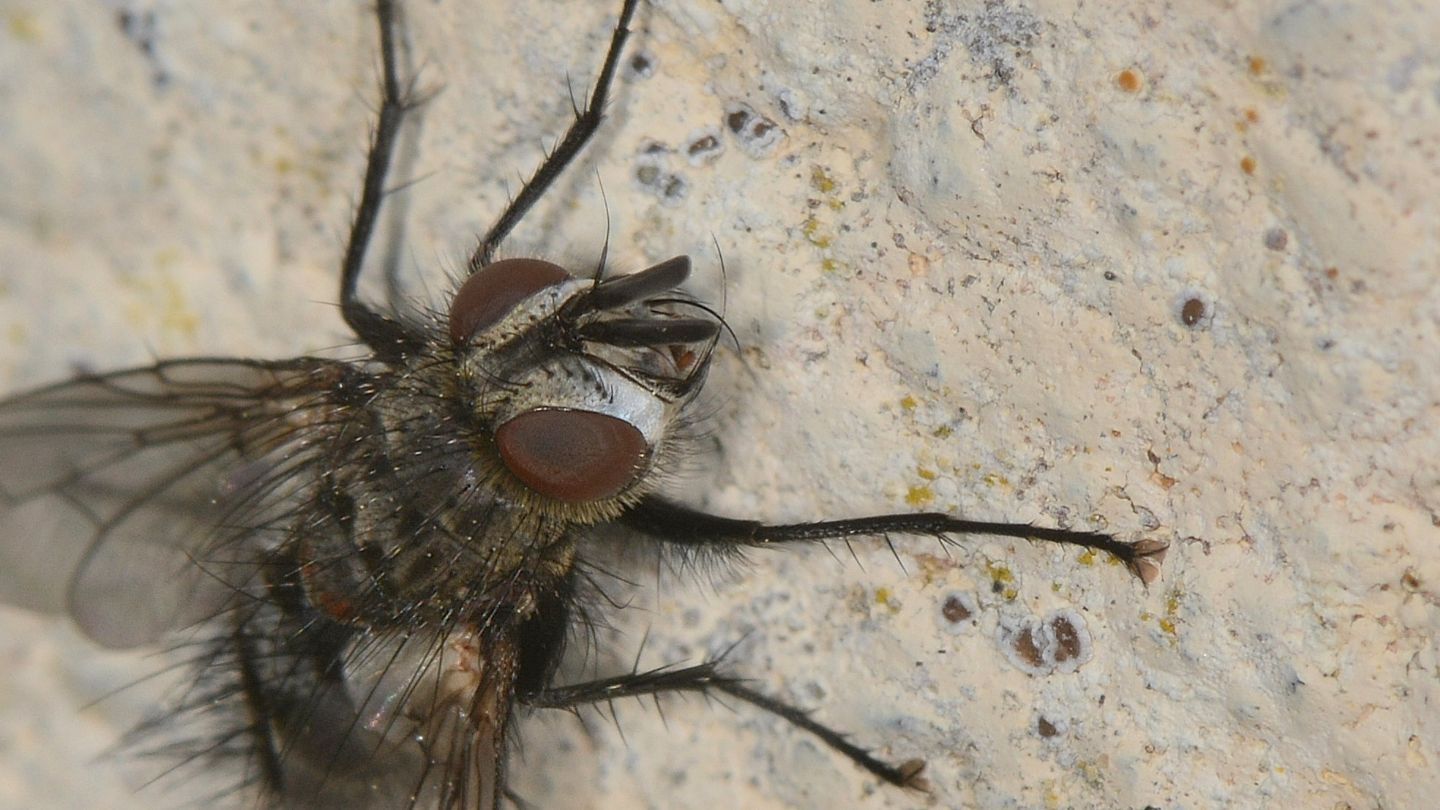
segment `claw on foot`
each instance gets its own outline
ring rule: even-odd
[[[1151,584],[1159,575],[1161,566],[1165,558],[1169,545],[1165,540],[1147,539],[1130,545],[1130,553],[1126,562],[1128,569],[1146,585]]]
[[[921,759],[912,759],[898,765],[898,769],[901,779],[900,785],[905,788],[928,792],[930,788],[929,782],[921,774],[925,767],[925,761]]]

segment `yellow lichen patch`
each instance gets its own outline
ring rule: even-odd
[[[937,438],[947,438],[953,434],[953,429],[947,425],[942,425],[937,427],[933,430],[931,435]]]
[[[35,15],[29,11],[19,10],[10,12],[7,16],[7,28],[11,36],[17,40],[30,43],[38,42],[41,38],[42,31]]]
[[[823,168],[819,166],[812,166],[810,180],[812,188],[826,196],[825,204],[831,211],[838,211],[844,208],[844,200],[837,196],[838,184],[832,176]]]
[[[934,501],[934,494],[931,488],[927,485],[913,485],[908,488],[905,496],[905,500],[908,505],[912,507],[921,507],[929,504]]]
[[[1011,484],[1005,476],[995,473],[986,473],[980,477],[982,481],[988,486],[994,487],[998,486],[1003,487],[1007,487]]]
[[[928,481],[935,481],[939,475],[934,471],[924,467],[917,467],[916,474],[921,478]]]
[[[160,290],[163,301],[161,324],[165,329],[182,335],[188,339],[193,339],[198,332],[199,319],[189,308],[184,299],[181,288],[169,274],[163,277]]]
[[[906,394],[900,401],[901,408],[906,411],[913,411],[918,405],[918,401],[911,395]]]
[[[1043,791],[1043,800],[1046,808],[1056,809],[1063,806],[1064,802],[1056,781],[1052,779],[1047,779],[1044,784]]]
[[[1167,635],[1171,636],[1172,643],[1178,636],[1178,624],[1175,617],[1178,611],[1180,595],[1179,590],[1172,590],[1167,596],[1165,604],[1165,615],[1158,616],[1148,611],[1142,611],[1139,615],[1140,620],[1145,623],[1154,620],[1158,628]]]
[[[991,580],[996,583],[1005,584],[1011,584],[1016,580],[1013,572],[1009,567],[999,563],[987,563],[986,567]]]
[[[881,587],[876,589],[874,596],[874,603],[892,613],[899,612],[900,606],[893,593],[889,588]]]
[[[1095,761],[1080,760],[1075,764],[1075,769],[1086,783],[1095,788],[1101,787],[1104,781],[1105,769],[1108,765],[1108,757],[1103,755]]]
[[[1165,615],[1158,618],[1157,625],[1162,631],[1173,638],[1178,636],[1178,624],[1176,619],[1180,602],[1181,594],[1178,589],[1171,589],[1167,594],[1165,602]]]
[[[152,274],[130,279],[124,282],[139,295],[139,299],[126,306],[125,310],[131,322],[139,326],[158,323],[162,330],[179,335],[188,340],[195,337],[199,329],[199,319],[191,310],[185,298],[183,288],[168,270],[180,262],[180,253],[173,248],[164,248],[155,254],[154,261],[157,270]]]
[[[1088,566],[1093,565],[1096,559],[1096,551],[1093,549],[1087,549],[1079,555],[1078,560],[1080,564]]]
[[[806,219],[802,225],[802,232],[811,244],[821,248],[825,248],[829,247],[832,241],[832,236],[828,234],[824,234],[820,232],[820,223],[815,217],[811,216]]]
[[[833,178],[821,167],[817,165],[812,167],[810,179],[812,187],[818,191],[827,194],[832,192],[836,189],[837,185]]]

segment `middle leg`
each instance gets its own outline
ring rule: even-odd
[[[865,749],[849,741],[846,735],[815,720],[804,710],[751,688],[738,678],[722,673],[718,661],[709,661],[698,665],[681,668],[662,668],[562,686],[547,687],[519,697],[520,703],[537,708],[569,709],[622,698],[661,694],[671,692],[719,693],[735,698],[775,715],[793,725],[814,735],[828,746],[864,769],[890,784],[923,790],[926,784],[920,774],[924,766],[923,760],[913,759],[897,764],[888,763],[873,756]]]

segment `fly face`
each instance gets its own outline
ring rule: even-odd
[[[598,129],[637,3],[623,3],[592,95],[550,156],[485,234],[443,313],[426,321],[367,303],[356,293],[368,246],[394,178],[387,175],[398,136],[415,107],[397,53],[399,5],[376,3],[383,77],[379,119],[340,272],[340,311],[368,355],[356,360],[184,360],[82,378],[0,402],[0,538],[9,559],[39,560],[5,596],[25,606],[67,610],[91,638],[115,648],[180,643],[193,681],[160,716],[205,727],[169,749],[181,758],[228,757],[259,802],[284,807],[494,807],[503,803],[516,711],[575,710],[621,698],[694,691],[774,714],[882,782],[901,788],[922,788],[920,750],[881,759],[801,710],[751,687],[719,658],[569,681],[558,675],[567,640],[583,636],[596,605],[588,578],[601,576],[589,542],[601,527],[681,556],[725,560],[757,547],[834,542],[891,533],[945,536],[976,532],[1039,539],[1113,552],[1143,578],[1153,576],[1162,546],[1124,543],[1104,534],[910,514],[783,525],[706,514],[668,499],[664,489],[723,324],[708,309],[677,291],[690,267],[682,256],[629,275],[568,270],[538,259],[496,259],[497,248]]]

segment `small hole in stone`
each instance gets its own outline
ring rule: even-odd
[[[665,197],[672,199],[678,199],[684,196],[687,191],[688,187],[684,180],[680,177],[676,175],[670,175],[666,180],[663,186],[662,192]]]
[[[654,72],[654,61],[648,53],[640,52],[633,55],[629,61],[628,68],[631,76],[642,79],[650,77]]]
[[[978,602],[972,594],[964,592],[952,592],[945,597],[941,604],[940,613],[948,629],[958,632],[965,626],[969,624],[979,611]]]
[[[1057,644],[1055,659],[1058,664],[1077,658],[1081,653],[1082,649],[1078,631],[1067,619],[1062,617],[1052,620],[1051,626],[1055,633]]]
[[[706,128],[690,134],[687,139],[687,145],[683,149],[689,163],[695,167],[713,162],[724,152],[725,146],[721,139],[721,131],[717,128]]]
[[[1091,659],[1093,652],[1091,638],[1082,616],[1071,608],[1054,611],[1046,616],[1041,625],[1043,640],[1042,649],[1048,652],[1048,660],[1059,672],[1072,673]]]
[[[1187,326],[1197,326],[1207,317],[1207,308],[1204,302],[1198,298],[1190,297],[1183,302],[1180,313],[1181,320]]]
[[[725,126],[732,131],[739,141],[742,148],[749,156],[759,158],[768,155],[782,138],[783,133],[775,122],[758,114],[743,104],[736,104],[728,109],[724,117]]]
[[[1011,643],[1011,648],[1024,662],[1037,669],[1045,667],[1047,663],[1034,634],[1032,627],[1026,627],[1014,636]]]

